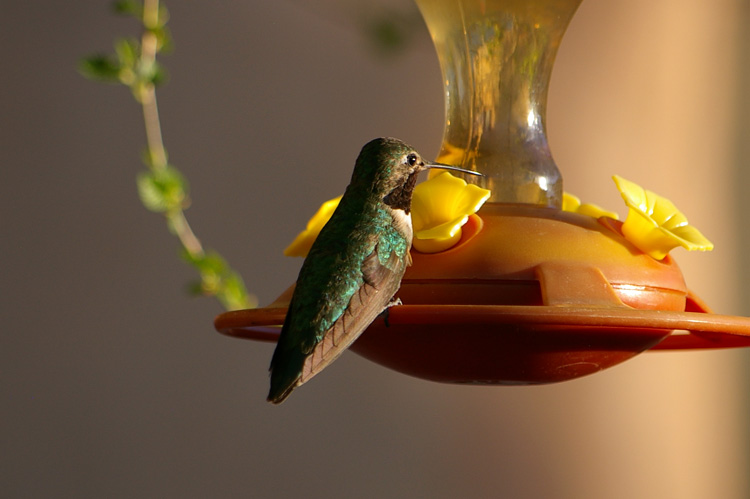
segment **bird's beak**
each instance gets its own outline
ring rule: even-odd
[[[430,164],[425,164],[424,169],[429,169],[436,168],[456,171],[477,176],[484,176],[482,173],[453,166],[434,162]]]

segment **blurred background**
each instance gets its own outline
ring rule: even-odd
[[[215,300],[188,297],[184,288],[196,276],[178,257],[178,246],[160,218],[141,207],[134,183],[145,141],[140,111],[126,88],[89,82],[75,72],[78,59],[93,52],[109,51],[114,37],[139,33],[135,21],[111,16],[107,1],[42,2],[2,2],[0,33],[5,58],[0,69],[0,238],[2,270],[0,489],[5,497],[372,497],[741,498],[749,496],[750,443],[747,350],[646,354],[605,372],[563,384],[533,387],[470,387],[435,384],[397,374],[349,353],[278,408],[265,402],[272,345],[226,338],[213,331],[212,320],[222,310]],[[285,1],[275,2],[168,2],[176,51],[163,59],[171,81],[158,92],[165,140],[172,162],[190,179],[193,207],[186,213],[200,239],[226,256],[265,305],[293,282],[302,260],[282,257],[282,252],[320,203],[343,192],[359,148],[374,136],[402,137],[429,157],[437,154],[442,134],[443,105],[439,68],[427,31],[410,2]],[[585,0],[573,20],[558,55],[549,95],[548,136],[567,189],[582,199],[625,212],[610,176],[617,173],[673,200],[717,247],[711,254],[674,253],[690,287],[719,313],[750,315],[746,197],[750,179],[750,105],[744,91],[750,82],[750,39],[740,29],[750,16],[749,0]],[[394,51],[375,42],[381,16],[399,21]]]

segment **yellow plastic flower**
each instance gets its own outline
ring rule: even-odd
[[[309,251],[313,243],[324,226],[330,218],[341,200],[342,196],[329,200],[322,204],[318,210],[308,222],[305,230],[299,233],[294,240],[284,251],[284,256],[296,256],[305,257]]]
[[[663,259],[671,249],[681,246],[689,250],[709,251],[713,249],[713,244],[707,239],[694,227],[689,225],[687,218],[678,210],[672,202],[660,196],[618,176],[613,178],[629,210],[628,216],[622,227],[623,235],[638,248],[658,260]]]
[[[587,203],[582,204],[579,198],[569,193],[565,192],[563,194],[563,199],[562,210],[565,211],[586,215],[596,218],[607,217],[618,220],[619,218],[617,213],[607,211],[595,204]]]
[[[416,250],[425,253],[434,253],[446,250],[458,243],[461,237],[461,227],[467,222],[470,215],[475,214],[490,196],[490,191],[467,183],[447,172],[443,173],[420,184],[415,188],[412,199],[412,218],[414,235],[413,246]]]

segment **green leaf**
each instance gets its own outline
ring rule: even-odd
[[[139,59],[134,69],[137,76],[136,83],[139,83],[143,85],[152,85],[157,86],[165,82],[167,78],[167,74],[166,71],[161,64],[156,61],[151,61],[147,62],[142,59]],[[134,87],[134,93],[136,90]]]
[[[161,26],[149,30],[153,33],[157,40],[157,52],[163,52],[170,53],[173,49],[173,41],[170,30],[165,26]]]
[[[155,86],[158,86],[166,82],[168,75],[166,69],[162,65],[155,61],[150,70],[149,74],[144,75],[145,79]]]
[[[205,294],[202,285],[202,281],[198,280],[195,280],[188,283],[186,287],[187,293],[192,296],[200,296]]]
[[[388,52],[392,52],[400,48],[404,45],[406,36],[404,30],[399,24],[388,18],[381,18],[373,21],[370,27],[372,37],[376,44],[383,50]]]
[[[120,0],[113,2],[112,7],[113,11],[117,14],[135,17],[140,19],[143,15],[143,7],[142,3],[134,0]]]
[[[142,173],[137,176],[137,183],[138,193],[142,203],[148,209],[155,212],[161,212],[166,211],[167,207],[162,191],[151,173]]]
[[[156,26],[151,26],[146,28],[162,28],[168,23],[170,16],[168,9],[164,3],[160,3],[159,8],[157,24]]]
[[[192,255],[185,250],[183,257],[200,272],[204,274],[210,273],[215,274],[223,274],[229,271],[228,265],[225,259],[221,255],[214,251],[209,251],[201,255]]]
[[[103,81],[116,82],[119,80],[119,74],[122,66],[110,56],[98,54],[83,59],[79,62],[78,69],[81,74],[90,79]]]
[[[238,274],[233,272],[228,277],[224,279],[222,288],[216,297],[220,300],[227,310],[234,310],[248,308],[253,308],[257,306],[257,298],[249,294],[242,280]]]
[[[138,175],[137,182],[139,197],[146,208],[155,212],[165,212],[180,208],[186,198],[186,182],[182,175],[174,167],[167,167],[167,168],[145,172]]]
[[[120,38],[115,41],[115,52],[117,55],[121,66],[129,68],[133,68],[138,60],[140,51],[140,45],[137,40],[133,39]]]
[[[257,306],[257,299],[248,293],[243,281],[239,275],[231,269],[225,259],[215,251],[211,250],[203,254],[198,255],[190,254],[187,250],[183,250],[182,255],[187,262],[196,268],[200,274],[202,280],[190,284],[188,289],[191,294],[214,296],[229,310],[245,308],[251,308]]]
[[[413,40],[418,27],[423,25],[418,11],[412,3],[412,7],[394,9],[383,7],[378,11],[373,11],[364,21],[364,30],[372,46],[382,55],[388,56],[397,54],[403,51],[408,44]]]

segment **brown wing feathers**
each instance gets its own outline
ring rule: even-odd
[[[364,283],[353,295],[345,311],[328,331],[324,335],[323,339],[316,345],[305,360],[299,384],[303,384],[323,369],[345,351],[353,342],[386,307],[397,290],[400,282],[400,277],[393,279],[394,268],[398,268],[397,255],[392,254],[386,265],[380,264],[376,249],[362,264]]]

